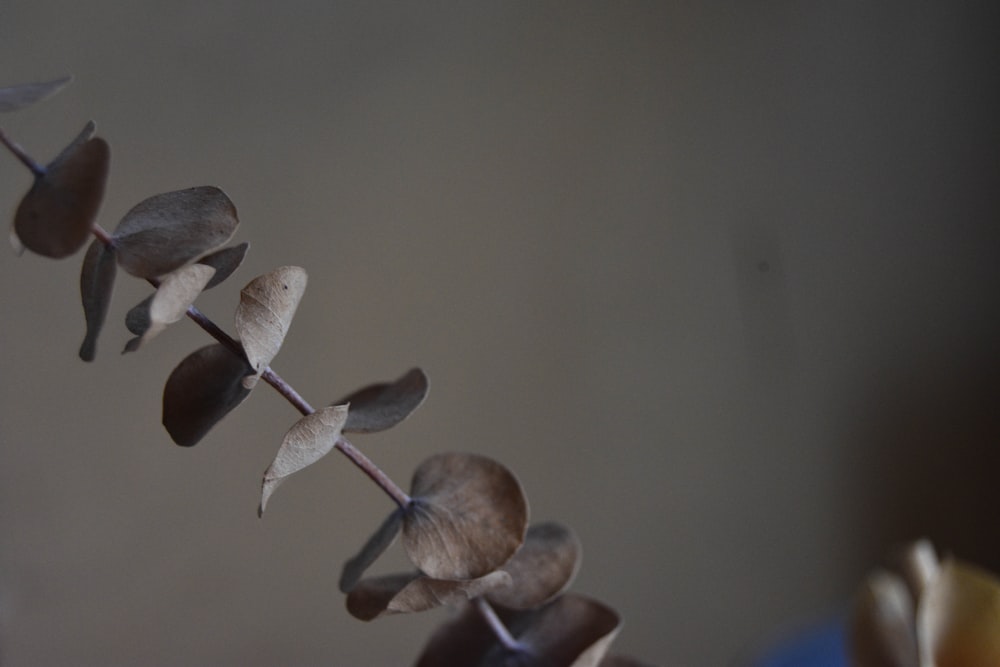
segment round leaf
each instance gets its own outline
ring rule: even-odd
[[[418,568],[429,576],[440,579],[471,579],[483,576],[505,564],[523,543],[528,519],[528,504],[520,484],[515,476],[501,464],[489,458],[472,454],[447,453],[434,456],[424,461],[414,473],[411,495],[412,501],[404,513],[403,544],[409,558]]]
[[[347,417],[347,405],[325,407],[300,419],[286,434],[274,460],[264,473],[259,514],[262,514],[270,497],[279,485],[290,475],[316,462],[330,452],[334,447]]]
[[[490,593],[486,596],[490,602],[512,609],[524,610],[537,607],[547,602],[565,590],[570,584],[579,568],[581,547],[575,534],[567,527],[553,521],[529,526],[523,545],[501,569],[511,575],[513,585]]]
[[[52,258],[61,258],[73,254],[85,244],[90,235],[104,192],[110,161],[110,149],[104,139],[92,137],[95,127],[91,121],[75,140],[56,157],[36,178],[32,187],[22,200],[15,215],[12,240],[35,253]]]
[[[418,573],[389,575],[361,580],[348,594],[346,602],[348,611],[357,618],[367,621],[390,614],[419,612],[447,605],[454,606],[490,591],[510,585],[510,575],[501,571],[494,571],[482,577],[470,580],[437,580]]]
[[[79,351],[80,358],[89,362],[95,358],[97,339],[106,319],[112,296],[117,267],[114,249],[95,239],[86,252],[81,272],[80,288],[86,324],[86,335]]]
[[[337,404],[350,403],[350,410],[347,423],[344,428],[344,433],[371,433],[389,429],[406,419],[425,399],[429,386],[428,379],[421,369],[415,367],[392,383],[376,383],[361,389],[338,401]]]
[[[249,247],[248,241],[213,252],[199,259],[197,263],[212,266],[216,271],[212,278],[205,287],[206,291],[216,286],[228,278],[243,262]]]
[[[251,372],[245,360],[220,344],[213,344],[199,349],[184,359],[173,371],[166,382],[163,397],[163,424],[176,444],[183,446],[192,446],[198,443],[216,423],[244,400],[250,392],[241,382],[244,376]]]
[[[223,191],[213,186],[203,186],[156,195],[141,202],[130,210],[119,224],[113,235],[113,242],[119,252],[119,263],[129,274],[148,279],[156,279],[200,258],[207,253],[220,247],[232,237],[239,223],[235,206]]]
[[[236,314],[235,324],[248,360],[257,374],[263,372],[280,349],[307,283],[307,274],[303,268],[287,266],[257,277],[243,288]]]

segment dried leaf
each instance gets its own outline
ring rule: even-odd
[[[348,611],[357,618],[368,621],[390,614],[419,612],[442,606],[455,606],[490,591],[510,585],[510,575],[501,571],[494,571],[482,577],[470,580],[437,580],[418,573],[389,575],[361,580],[348,594],[346,602]]]
[[[78,251],[89,238],[104,192],[110,161],[110,149],[104,140],[93,136],[95,125],[90,121],[72,143],[68,146],[36,177],[32,187],[22,200],[16,212],[11,237],[16,249],[26,248],[38,254],[53,258],[66,257]]]
[[[176,270],[163,278],[152,298],[143,301],[136,308],[145,312],[145,316],[130,311],[131,318],[128,324],[137,337],[127,342],[124,352],[134,351],[164,330],[166,326],[181,319],[205,287],[216,271],[212,266],[194,264]],[[141,330],[141,325],[148,322],[148,326]]]
[[[156,293],[154,292],[141,302],[132,308],[126,313],[125,322],[126,328],[132,333],[137,336],[141,336],[149,329],[152,324],[150,309],[153,299]]]
[[[371,433],[389,429],[406,419],[425,399],[429,386],[428,379],[421,369],[415,367],[393,382],[373,384],[361,389],[338,401],[337,404],[349,403],[351,407],[347,423],[343,429],[345,433]]]
[[[285,266],[256,278],[243,288],[236,314],[235,324],[248,360],[258,375],[265,370],[279,350],[287,332],[307,283],[307,275],[304,269],[292,266]],[[247,386],[251,388],[258,377],[246,378]]]
[[[81,272],[80,289],[86,324],[86,334],[79,351],[80,358],[89,362],[95,358],[97,339],[105,321],[112,297],[117,266],[114,249],[95,239],[86,252]]]
[[[447,453],[434,456],[424,461],[414,473],[411,495],[412,501],[406,509],[403,530],[403,544],[409,558],[419,569],[431,577],[439,579],[471,579],[483,576],[505,564],[523,543],[528,519],[528,507],[526,498],[518,480],[507,468],[492,459],[474,454]]]
[[[914,667],[917,663],[917,643],[914,624],[914,604],[904,580],[897,575],[884,571],[878,571],[870,575],[856,601],[851,621],[849,640],[852,662],[857,667]]]
[[[264,473],[259,514],[263,513],[269,498],[280,484],[290,475],[318,461],[333,449],[347,417],[348,406],[341,405],[323,408],[300,419],[286,434],[274,460]]]
[[[523,545],[501,569],[511,575],[512,585],[488,594],[487,598],[490,602],[512,609],[521,610],[535,608],[549,601],[562,592],[570,585],[579,568],[581,547],[575,534],[567,527],[553,521],[529,526]]]
[[[919,605],[917,622],[920,645],[921,664],[942,667],[979,667],[1000,665],[1000,580],[988,573],[975,567],[952,560],[945,560],[939,574],[927,587]]]
[[[248,241],[213,252],[199,259],[197,263],[211,266],[216,269],[215,274],[206,286],[206,290],[216,286],[228,278],[243,262],[249,247]]]
[[[251,371],[245,360],[221,344],[204,346],[187,357],[173,370],[166,383],[163,396],[163,424],[176,444],[188,447],[197,444],[217,422],[243,401],[251,392],[242,385],[242,378]]]
[[[56,93],[72,80],[72,75],[50,81],[21,84],[0,88],[0,112],[9,112],[21,109],[46,99]]]
[[[402,527],[402,511],[397,509],[390,514],[357,554],[345,563],[339,583],[340,592],[346,593],[353,589],[365,571],[395,540]]]
[[[213,186],[203,186],[156,195],[141,202],[130,210],[119,224],[112,237],[119,252],[119,263],[129,274],[148,279],[156,279],[192,262],[225,244],[234,234],[239,223],[235,206],[222,190]]]
[[[497,609],[498,615],[525,651],[515,656],[501,645],[475,608],[470,605],[458,616],[440,627],[432,636],[417,662],[417,667],[451,667],[456,664],[465,667],[505,667],[514,664],[530,667],[598,667],[621,626],[620,616],[613,609],[595,600],[575,594],[565,594],[539,610],[514,612]]]

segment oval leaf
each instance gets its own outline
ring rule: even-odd
[[[72,75],[51,81],[21,84],[0,88],[0,112],[9,112],[21,109],[46,99],[56,93],[72,80]]]
[[[32,187],[22,200],[15,215],[12,240],[35,253],[52,258],[66,257],[78,251],[87,242],[103,197],[110,161],[110,148],[104,140],[92,136],[96,127],[91,121],[75,140],[56,157],[36,178]]]
[[[146,299],[131,311],[127,320],[127,325],[137,336],[126,345],[125,352],[135,351],[143,344],[157,335],[168,325],[181,319],[203,290],[216,271],[212,266],[194,264],[179,269],[167,275],[160,283],[152,299]]]
[[[917,664],[917,644],[914,622],[914,604],[904,580],[900,576],[884,571],[878,571],[870,575],[856,601],[850,624],[849,640],[852,663],[858,667],[911,667]]]
[[[340,592],[346,593],[353,589],[365,571],[395,540],[402,526],[402,511],[398,509],[390,514],[357,554],[345,563],[339,583]]]
[[[274,460],[264,473],[259,514],[264,512],[268,500],[279,485],[290,475],[318,461],[333,449],[340,434],[347,417],[348,406],[340,405],[323,408],[298,420],[286,434]]]
[[[280,349],[307,283],[307,275],[304,269],[292,266],[285,266],[256,278],[243,288],[236,314],[235,325],[250,364],[258,375],[265,370]]]
[[[184,359],[173,371],[166,382],[163,397],[163,424],[176,444],[187,447],[197,444],[217,422],[243,401],[251,392],[242,385],[242,378],[251,371],[245,360],[220,344],[213,344],[199,349]]]
[[[528,519],[528,504],[520,483],[508,469],[494,460],[474,454],[448,453],[434,456],[424,461],[415,472],[412,483],[411,502],[404,511],[403,544],[409,558],[419,569],[431,577],[439,579],[471,579],[483,576],[505,564],[523,543]]]
[[[552,599],[569,587],[579,568],[581,547],[576,535],[567,527],[553,521],[529,526],[523,545],[501,569],[511,575],[513,585],[490,593],[487,597],[490,602],[512,609],[522,610],[538,607]]]
[[[367,621],[391,614],[420,612],[442,606],[455,606],[493,590],[510,585],[510,575],[501,571],[494,571],[482,577],[470,580],[441,580],[428,577],[419,573],[390,575],[361,580],[348,594],[346,602],[348,611],[357,618]]]
[[[80,289],[86,324],[86,334],[79,351],[80,358],[88,362],[94,360],[96,353],[96,342],[107,315],[113,293],[117,267],[114,249],[95,239],[86,252],[81,272]]]
[[[429,386],[428,379],[421,369],[415,367],[392,383],[376,383],[361,389],[340,400],[337,404],[350,403],[350,410],[347,423],[343,429],[345,433],[371,433],[389,429],[406,419],[425,399]]]
[[[922,664],[952,667],[976,667],[1000,665],[1000,580],[983,570],[952,560],[945,560],[937,577],[927,587],[919,605],[917,622]]]
[[[213,186],[203,186],[156,195],[141,202],[130,210],[119,224],[113,235],[113,241],[119,252],[119,263],[129,274],[148,279],[156,279],[192,262],[225,244],[234,234],[239,224],[236,207],[223,191]]]
[[[243,262],[249,247],[248,241],[237,245],[225,248],[209,254],[199,259],[197,263],[215,267],[215,273],[204,289],[210,289],[216,286],[228,278]]]

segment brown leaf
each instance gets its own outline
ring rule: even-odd
[[[575,594],[565,594],[539,610],[516,612],[497,610],[498,615],[514,637],[527,650],[518,654],[516,661],[510,650],[503,647],[474,607],[470,605],[458,616],[440,627],[432,636],[417,662],[417,667],[451,667],[456,664],[465,667],[506,667],[512,664],[527,667],[598,667],[621,626],[620,616],[613,609],[595,600]]]
[[[939,573],[927,587],[919,605],[917,622],[922,664],[944,667],[979,667],[1000,665],[1000,581],[993,575],[975,567],[949,559],[944,562]]]
[[[338,401],[337,404],[350,403],[350,410],[347,423],[343,429],[345,433],[372,433],[389,429],[406,419],[425,399],[429,386],[428,379],[421,369],[415,367],[392,383],[376,383],[363,388]]]
[[[85,244],[90,235],[104,192],[110,160],[110,149],[104,140],[93,136],[95,125],[90,121],[72,143],[68,146],[36,177],[32,187],[22,200],[15,215],[11,239],[19,253],[24,247],[43,256],[61,258],[73,254]]]
[[[287,266],[257,277],[243,288],[236,314],[235,325],[250,364],[257,374],[244,380],[251,387],[261,372],[265,370],[279,350],[287,332],[307,283],[307,274],[303,268]]]
[[[447,453],[437,455],[425,460],[414,473],[411,495],[412,501],[405,511],[403,531],[403,544],[409,559],[424,573],[436,579],[474,579],[495,570],[507,562],[523,542],[528,518],[528,504],[518,479],[506,468],[494,460],[474,454]]]
[[[341,405],[323,408],[300,419],[286,434],[274,460],[264,473],[259,514],[263,513],[269,498],[280,484],[290,475],[318,461],[333,449],[347,417],[348,406]]]
[[[486,596],[490,602],[512,609],[521,610],[535,608],[549,601],[562,592],[569,586],[579,568],[581,547],[575,534],[567,527],[553,521],[529,526],[523,545],[501,569],[511,575],[513,585],[490,593]]]
[[[345,563],[339,583],[340,591],[346,593],[353,589],[365,571],[395,540],[402,526],[402,513],[401,509],[396,509],[385,520],[357,554]]]
[[[248,241],[213,252],[199,259],[197,263],[211,266],[216,269],[215,274],[206,286],[206,290],[216,286],[228,278],[243,262],[249,247]]]
[[[129,274],[148,279],[156,279],[192,262],[225,244],[234,234],[239,223],[235,206],[222,190],[213,186],[203,186],[155,195],[141,202],[130,210],[120,222],[113,235],[113,241],[119,252],[119,263]]]
[[[203,347],[186,357],[173,371],[166,382],[163,397],[163,424],[176,444],[187,447],[197,444],[217,422],[243,401],[251,392],[242,385],[241,379],[251,371],[245,360],[219,343]]]
[[[215,272],[214,267],[198,264],[194,264],[176,270],[163,278],[152,298],[145,300],[136,307],[141,313],[130,312],[131,317],[127,319],[130,329],[138,336],[127,342],[124,352],[134,351],[164,330],[166,326],[181,319],[202,291]],[[140,325],[149,323],[144,329]]]
[[[917,663],[917,645],[914,623],[914,604],[904,580],[897,575],[884,571],[877,571],[868,578],[855,603],[849,629],[849,647],[853,665],[857,667],[914,667]]]
[[[88,362],[94,360],[96,353],[96,342],[105,321],[112,297],[117,266],[114,249],[95,239],[87,250],[82,267],[80,281],[80,289],[86,324],[86,334],[79,351],[80,358]]]
[[[51,96],[57,92],[72,80],[72,76],[68,76],[50,81],[21,84],[0,88],[0,112],[9,112],[21,109],[41,101]]]
[[[470,580],[437,580],[418,573],[392,575],[363,579],[348,593],[346,602],[348,611],[357,618],[368,621],[390,614],[419,612],[442,606],[455,606],[487,592],[509,585],[510,577],[506,572],[494,571],[482,577]]]

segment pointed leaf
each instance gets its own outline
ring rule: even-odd
[[[195,264],[178,269],[164,277],[152,298],[145,300],[131,311],[127,323],[138,336],[127,343],[125,352],[134,351],[164,330],[166,326],[181,319],[200,294],[215,272],[213,267],[199,264]],[[144,330],[141,325],[147,322],[148,326]]]
[[[72,75],[50,81],[21,84],[0,88],[0,112],[11,112],[32,105],[49,97],[57,92],[72,80]]]
[[[323,408],[300,419],[286,434],[274,460],[264,473],[259,514],[263,513],[269,498],[280,484],[290,475],[318,461],[333,449],[347,417],[348,406],[342,405]]]
[[[340,592],[346,593],[353,589],[365,571],[395,540],[402,527],[402,511],[398,509],[390,514],[357,554],[345,563],[339,583]]]
[[[255,278],[242,290],[235,321],[237,330],[249,362],[258,375],[265,370],[279,350],[287,332],[307,283],[307,273],[299,267],[287,266]],[[251,387],[257,376],[247,385]]]
[[[163,396],[163,424],[176,444],[188,447],[197,444],[217,422],[243,401],[251,392],[242,385],[242,378],[251,371],[245,360],[219,343],[201,348],[188,356],[176,367],[167,380]]]
[[[849,644],[852,663],[858,667],[914,667],[917,663],[917,646],[914,623],[914,604],[904,580],[896,574],[878,570],[868,578],[855,604],[849,630]]]
[[[79,351],[80,358],[88,362],[94,360],[96,353],[96,342],[107,316],[113,292],[117,266],[114,249],[95,239],[86,252],[81,272],[80,288],[86,324],[86,334]]]
[[[390,614],[420,612],[442,606],[454,606],[490,591],[510,585],[510,577],[506,572],[494,571],[482,577],[470,580],[437,580],[418,573],[390,575],[361,580],[348,594],[346,602],[348,611],[357,618],[368,621]]]
[[[223,191],[213,186],[203,186],[156,195],[141,202],[130,210],[119,224],[112,237],[119,252],[119,263],[129,274],[148,279],[156,279],[192,262],[223,245],[233,236],[239,223],[235,206]]]
[[[347,423],[344,428],[344,433],[371,433],[389,429],[406,419],[425,399],[429,386],[428,379],[421,369],[415,367],[392,383],[379,383],[370,385],[353,393],[337,402],[337,404],[349,403],[351,407]]]
[[[60,258],[73,254],[85,244],[90,235],[104,192],[110,160],[110,149],[104,139],[93,137],[95,126],[91,121],[70,145],[36,177],[32,187],[22,200],[15,215],[12,237],[16,249],[20,246],[47,257]]]
[[[248,241],[237,245],[225,248],[209,254],[199,259],[197,263],[211,266],[216,269],[215,274],[204,289],[211,289],[225,280],[242,264],[249,247]]]
[[[518,479],[505,467],[492,459],[474,454],[447,453],[434,456],[424,461],[414,473],[410,505],[406,508],[403,530],[403,544],[409,558],[418,568],[429,576],[440,579],[471,579],[483,576],[507,562],[523,542],[528,518],[527,501]]]
[[[488,601],[508,608],[520,610],[538,607],[557,596],[569,586],[579,568],[581,547],[575,534],[567,527],[553,521],[529,526],[523,545],[501,569],[511,575],[512,585],[488,594]]]
[[[976,667],[1000,665],[1000,580],[981,569],[949,559],[944,562],[939,574],[927,587],[918,609],[918,631],[922,664],[944,667]]]
[[[575,594],[565,594],[539,610],[515,612],[497,609],[497,614],[517,641],[524,647],[524,652],[517,656],[502,646],[474,606],[470,605],[458,616],[438,628],[429,641],[417,662],[417,667],[450,667],[457,664],[466,667],[507,667],[511,664],[552,667],[598,667],[621,626],[621,619],[613,609],[595,600]]]

